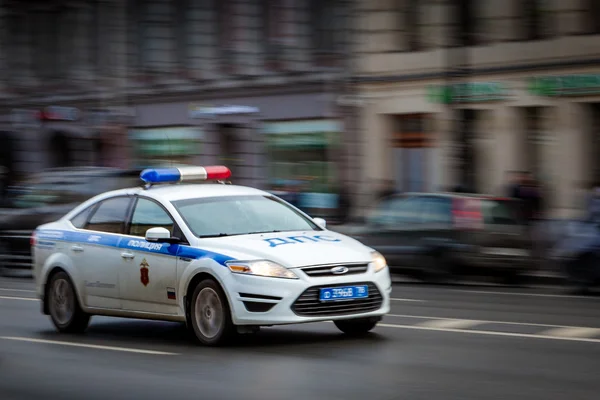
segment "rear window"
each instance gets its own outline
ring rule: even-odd
[[[518,225],[519,222],[516,215],[515,203],[509,200],[490,200],[486,199],[481,202],[484,221],[486,225]]]
[[[454,220],[457,227],[473,229],[480,229],[485,226],[494,225],[518,225],[519,223],[514,204],[511,200],[495,199],[469,198],[456,198],[453,207]]]

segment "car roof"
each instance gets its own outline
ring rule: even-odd
[[[271,195],[270,193],[254,188],[242,186],[226,184],[221,184],[206,183],[202,184],[172,184],[158,185],[147,188],[142,187],[125,189],[118,190],[105,193],[106,197],[125,194],[137,194],[163,201],[174,201],[197,198],[219,197],[232,196],[259,195],[257,196]]]
[[[400,193],[399,196],[427,196],[431,197],[452,198],[462,197],[463,198],[474,198],[492,200],[511,200],[510,198],[501,196],[497,196],[485,194],[469,193],[447,192],[408,192],[406,193]]]

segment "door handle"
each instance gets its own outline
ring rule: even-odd
[[[122,252],[124,253],[121,253],[121,257],[125,259],[132,259],[136,256],[134,254],[126,252]]]
[[[83,252],[83,247],[77,245],[73,245],[71,248],[72,251],[77,252]]]

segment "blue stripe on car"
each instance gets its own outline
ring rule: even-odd
[[[185,245],[162,243],[149,242],[141,238],[140,239],[114,234],[105,234],[93,232],[80,232],[56,230],[37,230],[36,235],[37,239],[45,240],[62,241],[72,243],[81,243],[126,249],[170,256],[175,256],[193,259],[200,259],[204,258],[211,259],[224,266],[226,261],[234,260],[235,258],[222,254],[203,249],[198,248]]]

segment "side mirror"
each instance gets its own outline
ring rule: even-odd
[[[165,228],[159,227],[154,227],[156,228],[151,228],[146,231],[145,240],[151,242],[156,242],[177,243],[181,239],[172,237],[169,231]]]
[[[313,218],[313,220],[317,225],[323,229],[326,229],[326,224],[327,226],[326,220],[322,218]]]

